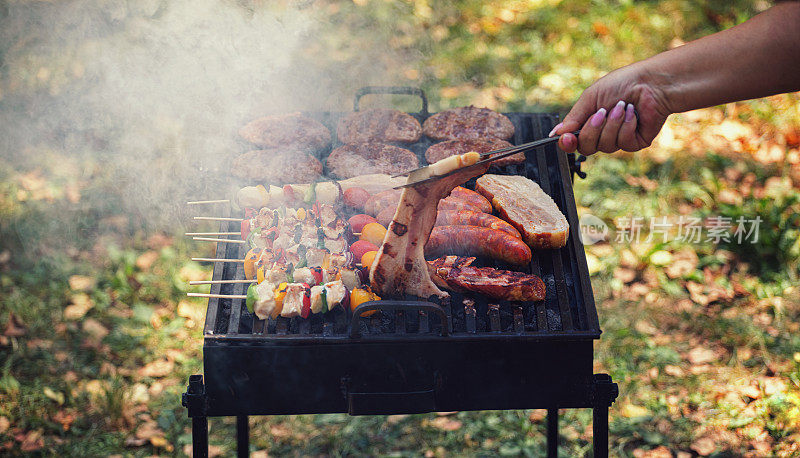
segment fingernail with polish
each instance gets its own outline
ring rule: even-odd
[[[600,108],[592,117],[590,121],[592,127],[598,127],[602,125],[605,119],[606,115],[606,109],[604,108]]]
[[[563,126],[563,122],[558,124],[550,131],[548,137],[553,137],[558,129],[559,129]]]
[[[632,104],[628,104],[626,108],[625,117],[625,122],[629,122],[636,118],[635,117],[634,107]]]
[[[610,119],[614,120],[619,119],[623,116],[625,109],[625,102],[623,101],[619,101],[612,110],[609,115],[609,119]]]

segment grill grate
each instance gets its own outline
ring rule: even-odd
[[[583,249],[577,234],[578,222],[567,157],[552,145],[527,153],[526,163],[506,167],[498,173],[525,175],[535,181],[550,195],[567,218],[570,226],[570,235],[566,246],[558,250],[536,250],[528,271],[541,277],[547,288],[545,301],[520,303],[490,302],[484,297],[451,293],[451,298],[439,303],[445,311],[450,336],[441,338],[442,322],[438,316],[432,316],[423,311],[394,311],[356,320],[362,339],[391,339],[407,335],[428,339],[468,339],[493,338],[499,335],[529,339],[598,338],[600,331]],[[309,319],[280,317],[262,321],[248,312],[242,299],[209,299],[204,337],[208,339],[311,341],[348,340],[351,316],[340,309],[323,315],[312,315]],[[556,117],[548,114],[506,113],[517,128],[512,143],[518,144],[543,138],[556,122]],[[213,275],[214,280],[245,278],[242,263],[217,263]],[[218,244],[216,257],[243,259],[247,249],[238,244]],[[211,292],[221,294],[246,294],[247,284],[213,284]],[[307,113],[335,131],[336,122],[345,113]],[[434,142],[425,138],[409,147],[424,161],[424,151]],[[221,230],[239,230],[237,223],[223,223]],[[417,118],[423,122],[425,115],[417,114]],[[410,302],[418,298],[404,298]]]

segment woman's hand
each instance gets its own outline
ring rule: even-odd
[[[660,130],[671,111],[662,91],[655,84],[648,82],[649,78],[640,71],[641,62],[612,72],[597,81],[584,91],[576,103],[561,123],[554,128],[550,136],[562,134],[558,145],[566,152],[578,151],[584,155],[591,155],[598,151],[612,153],[621,149],[627,151],[635,151],[649,146]],[[578,138],[569,132],[581,130]]]

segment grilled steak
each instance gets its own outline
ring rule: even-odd
[[[479,178],[476,182],[476,190],[491,200],[492,204],[502,218],[512,224],[522,235],[525,242],[532,248],[560,248],[566,244],[569,227],[566,219],[550,196],[545,193],[535,182],[523,176],[511,176],[487,174]]]
[[[330,172],[338,178],[349,178],[360,175],[380,173],[387,174],[395,174],[419,167],[419,162],[417,157],[413,152],[406,149],[391,145],[375,142],[367,142],[358,144],[344,145],[333,150],[327,160],[327,165]]]
[[[430,138],[441,140],[456,140],[485,139],[489,138],[506,140],[512,137],[514,133],[514,127],[511,121],[503,115],[486,108],[479,108],[470,106],[442,111],[428,118],[423,125],[423,133]]]
[[[310,183],[319,177],[322,173],[322,165],[318,159],[305,152],[285,149],[277,150],[257,150],[246,152],[233,160],[231,174],[237,177],[250,181],[257,181],[261,184],[266,183],[276,185],[295,183]]]
[[[469,257],[446,256],[429,262],[434,275],[432,277],[435,283],[441,287],[461,292],[474,292],[499,300],[524,301],[539,301],[545,298],[545,286],[542,280],[535,275],[486,267],[474,267],[470,265],[476,258]]]
[[[397,142],[412,143],[417,141],[421,136],[422,128],[418,121],[409,114],[394,109],[370,109],[349,114],[339,122],[337,130],[338,137],[341,142],[347,144],[370,142]]]
[[[428,163],[432,163],[449,156],[474,151],[482,154],[491,151],[511,147],[514,145],[504,140],[494,139],[480,140],[450,140],[434,144],[427,149],[425,156]],[[492,163],[492,167],[502,167],[508,165],[523,163],[525,159],[524,151],[496,161]]]
[[[285,148],[303,150],[315,150],[325,148],[330,144],[331,138],[330,132],[324,125],[313,119],[304,116],[298,113],[262,117],[252,121],[240,129],[239,135],[247,141],[259,147],[266,148]]]
[[[429,267],[424,257],[424,246],[430,235],[436,221],[438,201],[446,196],[457,186],[486,171],[488,164],[464,168],[448,176],[404,188],[401,200],[381,246],[370,269],[370,284],[377,294],[394,297],[406,294],[427,298],[432,296],[448,297],[447,293],[439,289],[432,281]],[[415,181],[426,178],[431,174],[443,175],[450,171],[459,169],[477,161],[477,154],[470,157],[461,156],[446,159],[430,168],[418,172],[416,177],[413,172],[408,179]]]

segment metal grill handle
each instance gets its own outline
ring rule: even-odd
[[[354,102],[354,111],[359,111],[359,105],[361,97],[370,94],[387,94],[410,95],[415,95],[421,98],[422,104],[421,110],[419,113],[426,117],[428,116],[428,102],[425,93],[420,88],[407,86],[366,86],[358,90],[355,95]]]
[[[448,336],[450,333],[447,320],[447,316],[443,309],[439,306],[430,302],[424,301],[401,301],[383,300],[381,301],[372,301],[366,302],[358,306],[353,312],[350,323],[349,334],[350,338],[356,339],[360,337],[359,319],[364,312],[368,312],[373,310],[388,311],[394,312],[398,310],[405,311],[422,311],[435,313],[439,316],[442,327],[441,332],[441,336]]]

